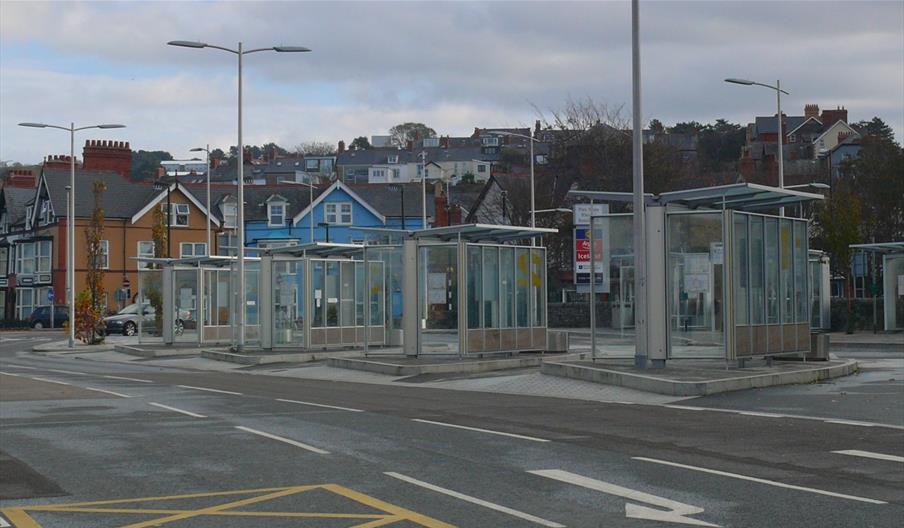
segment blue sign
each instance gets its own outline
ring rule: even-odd
[[[54,291],[52,287],[49,287],[48,290],[47,295],[47,299],[49,302],[53,302],[54,298]]]

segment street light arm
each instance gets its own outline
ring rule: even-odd
[[[504,131],[496,131],[490,130],[489,133],[500,135],[510,136],[517,137],[529,140],[535,142],[540,142],[540,140],[534,137],[521,134]]]
[[[774,90],[778,91],[787,95],[790,95],[790,93],[784,90],[777,87],[778,86],[774,86],[767,84],[758,82],[754,82],[751,84],[764,87]]]

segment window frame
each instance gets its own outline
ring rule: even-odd
[[[154,258],[156,251],[155,244],[153,240],[149,241],[143,240],[145,241],[137,241],[136,246],[136,256],[140,258],[142,257],[149,258]],[[152,264],[149,262],[143,262],[139,260],[136,263],[137,269],[141,270],[144,269],[151,269]],[[150,244],[150,252],[142,252],[142,244]]]
[[[208,256],[207,246],[206,242],[180,242],[180,258],[186,258],[204,256]],[[200,254],[196,251],[198,247],[203,247],[203,252],[204,253]],[[187,254],[185,251],[186,246],[191,248],[191,254]]]
[[[268,227],[284,227],[286,223],[286,213],[287,211],[286,202],[282,201],[272,201],[267,204],[268,223]],[[274,208],[280,208],[281,212],[277,214],[274,214]],[[282,220],[279,222],[274,222],[274,217],[278,217]]]
[[[353,207],[351,202],[329,202],[324,204],[324,222],[331,225],[337,225],[341,226],[346,225],[353,225],[354,218],[353,211]],[[343,219],[347,213],[348,217],[348,221],[346,223]],[[348,211],[343,211],[347,205]]]
[[[99,243],[100,251],[98,255],[102,260],[103,265],[97,265],[98,269],[110,269],[109,265],[110,263],[109,255],[110,251],[109,246],[109,240],[100,240]]]

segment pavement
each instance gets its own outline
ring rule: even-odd
[[[460,378],[435,376],[397,378],[325,367],[234,367],[220,371],[198,370],[200,358],[111,360],[120,353],[31,353],[32,335],[25,333],[0,339],[0,521],[21,526],[413,526],[512,527],[689,526],[897,526],[904,515],[904,423],[900,421],[901,383],[904,378],[904,354],[884,350],[850,351],[863,366],[862,374],[843,379],[847,391],[859,392],[841,406],[831,404],[840,392],[834,383],[746,391],[714,397],[656,403],[610,402],[576,399],[560,384],[558,397],[502,393],[499,388],[530,390],[537,369]],[[343,380],[327,376],[330,370],[357,377]],[[775,399],[761,398],[782,390],[793,391]],[[794,414],[774,410],[782,401]],[[554,391],[537,383],[538,393]]]

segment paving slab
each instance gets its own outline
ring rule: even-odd
[[[414,358],[406,357],[352,358],[332,357],[327,360],[327,364],[331,367],[366,371],[393,376],[412,376],[426,374],[465,374],[534,367],[540,366],[543,361],[554,359],[559,361],[578,360],[588,356],[584,352],[575,354],[521,354],[514,357],[499,358],[465,359],[450,357],[423,357]]]
[[[775,361],[772,366],[761,363],[741,368],[729,365],[723,361],[672,360],[663,369],[638,369],[633,366],[633,360],[607,360],[603,361],[551,361],[542,363],[541,372],[548,375],[565,377],[609,385],[613,385],[673,396],[699,396],[747,389],[773,386],[810,383],[852,374],[858,371],[858,362],[853,360],[835,360],[813,363]]]

